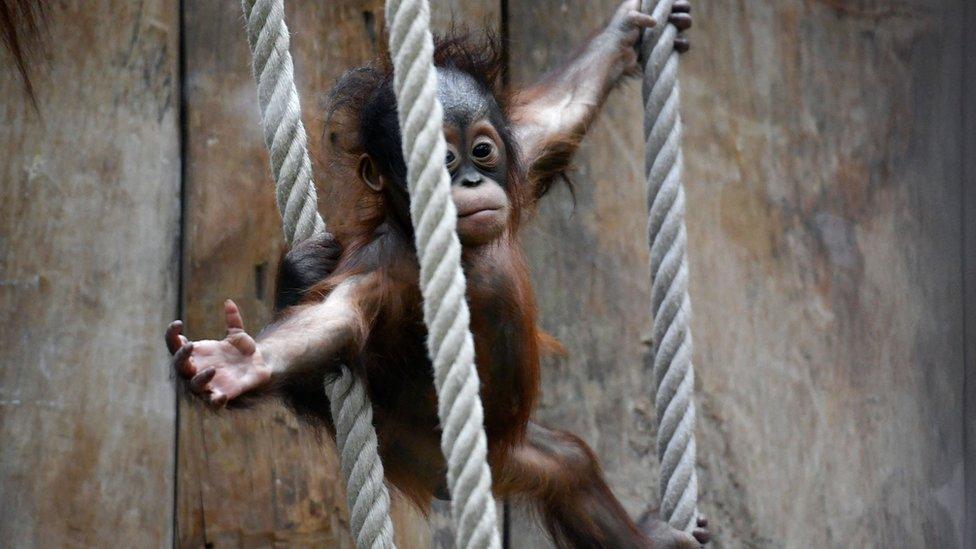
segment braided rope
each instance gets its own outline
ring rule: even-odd
[[[452,497],[452,512],[456,527],[456,546],[466,548],[500,548],[491,485],[491,474],[486,461],[487,447],[472,338],[469,328],[469,312],[465,297],[465,280],[460,264],[461,248],[456,232],[456,210],[450,195],[450,178],[445,165],[446,147],[443,131],[443,111],[437,96],[437,76],[433,61],[433,41],[429,26],[430,13],[427,0],[388,0],[386,5],[390,50],[394,68],[394,86],[397,97],[404,157],[408,167],[408,186],[411,197],[411,214],[420,264],[420,285],[424,300],[424,316],[429,332],[427,345],[433,364],[438,400],[438,411],[443,430],[441,444],[448,466],[447,481]]]
[[[660,478],[661,518],[676,528],[689,531],[695,526],[697,515],[696,445],[694,436],[695,408],[693,401],[694,376],[690,327],[691,310],[688,288],[684,190],[682,184],[683,159],[681,150],[680,87],[677,76],[679,54],[674,49],[674,41],[678,31],[674,25],[666,24],[645,31],[640,54],[644,61],[643,84],[646,180],[648,196],[648,225],[652,279],[651,294],[653,318],[652,330],[654,346],[653,373],[658,431],[657,447],[661,468]],[[660,0],[651,14],[657,22],[667,21],[675,0]],[[644,12],[650,7],[651,0],[643,0]]]
[[[283,0],[243,0],[242,5],[246,22],[246,32],[252,55],[253,72],[257,84],[265,141],[270,154],[271,169],[276,183],[276,199],[283,223],[286,240],[290,246],[326,229],[324,222],[318,212],[316,192],[311,176],[311,166],[307,148],[306,133],[302,122],[298,94],[294,81],[293,64],[289,49],[289,35],[284,19]]]
[[[336,443],[340,453],[340,466],[347,483],[347,500],[350,513],[350,526],[355,537],[358,548],[394,548],[393,528],[389,512],[389,496],[384,481],[383,467],[377,451],[377,436],[372,424],[372,408],[363,385],[345,366],[339,378],[334,383],[326,383],[325,388],[330,401],[331,411],[336,427]]]
[[[311,174],[311,168],[289,48],[289,35],[284,19],[283,0],[243,0],[242,4],[262,116],[262,125],[276,187],[276,198],[287,243],[292,245],[325,230],[325,224],[317,209],[317,197]],[[372,409],[363,384],[344,366],[337,381],[324,383],[336,429],[336,442],[340,457],[340,465],[346,481],[351,530],[359,549],[377,549],[394,548],[389,496],[384,480],[383,467],[377,451],[377,437],[372,422]]]

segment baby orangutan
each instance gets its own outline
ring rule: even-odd
[[[638,10],[638,0],[626,0],[603,31],[594,37],[567,65],[514,96],[500,92],[501,58],[495,42],[479,43],[457,36],[437,41],[435,57],[448,151],[445,161],[450,174],[465,273],[495,496],[526,499],[535,506],[554,540],[565,547],[656,548],[698,547],[710,538],[703,519],[691,535],[651,518],[638,528],[607,486],[594,453],[579,437],[529,421],[539,390],[539,356],[559,346],[538,328],[536,303],[518,238],[519,222],[567,167],[582,138],[611,90],[625,75],[637,72],[635,46],[642,30],[656,23]],[[182,325],[174,321],[166,335],[179,378],[199,397],[217,407],[238,407],[268,396],[280,397],[304,418],[333,430],[322,382],[345,363],[363,380],[373,405],[380,450],[388,481],[423,507],[434,497],[448,498],[431,364],[427,356],[418,268],[389,60],[347,72],[331,94],[330,119],[347,122],[334,141],[329,165],[340,167],[342,191],[354,206],[342,217],[351,219],[335,237],[323,235],[295,246],[280,264],[275,321],[254,338],[246,332],[238,307],[229,300],[225,305],[227,336],[221,341],[190,341],[181,335]],[[691,24],[687,1],[678,1],[670,20],[682,30]],[[682,37],[675,47],[688,49]]]

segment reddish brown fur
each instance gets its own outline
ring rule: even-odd
[[[42,25],[44,12],[44,2],[40,0],[0,0],[0,40],[11,56],[20,74],[25,91],[36,108],[36,100],[28,69],[28,59],[36,43],[36,39]]]
[[[595,454],[583,441],[571,433],[550,430],[535,424],[529,424],[527,443],[516,449],[512,459],[513,465],[500,470],[495,482],[496,492],[523,500],[533,506],[559,546],[577,548],[594,547],[629,547],[642,537],[635,525],[628,520],[627,514],[602,479],[602,472]],[[606,523],[615,523],[618,528],[606,528]]]
[[[518,237],[518,227],[525,208],[545,193],[549,185],[539,188],[539,181],[551,181],[566,167],[579,139],[575,136],[554,141],[542,158],[532,160],[534,182],[530,185],[513,144],[508,190],[514,204],[505,236],[486,246],[462,254],[485,420],[490,465],[496,476],[494,488],[498,496],[528,497],[537,507],[553,537],[564,547],[645,546],[646,542],[608,488],[592,451],[575,436],[545,429],[528,421],[539,394],[539,354],[566,352],[556,340],[538,329],[536,302]],[[348,277],[364,274],[369,286],[361,291],[365,336],[349,352],[345,362],[365,381],[371,400],[387,479],[424,509],[432,496],[446,496],[445,465],[440,448],[436,395],[425,343],[426,336],[419,285],[419,269],[410,229],[390,222],[393,205],[384,193],[374,191],[357,178],[356,161],[370,146],[356,128],[368,99],[381,92],[390,77],[388,62],[381,60],[372,66],[347,72],[331,96],[329,177],[345,183],[333,194],[349,213],[335,235],[342,247],[341,257],[330,276],[306,288],[304,302],[319,302]],[[435,58],[439,66],[449,66],[484,77],[483,86],[497,97],[507,116],[509,94],[500,91],[501,59],[498,50],[456,38],[438,43]],[[318,381],[299,378],[281,381],[287,401],[302,415],[331,427],[327,401]],[[316,272],[315,262],[328,247],[328,237],[321,242],[304,243],[292,253],[287,268],[309,263],[308,272]]]

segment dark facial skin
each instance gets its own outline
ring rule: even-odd
[[[471,76],[454,70],[446,69],[438,71],[438,95],[444,108],[444,129],[448,152],[445,159],[451,178],[452,197],[458,212],[458,235],[463,245],[470,248],[490,243],[504,233],[509,215],[510,201],[506,192],[509,155],[498,130],[504,123],[504,117],[494,98],[479,86]]]

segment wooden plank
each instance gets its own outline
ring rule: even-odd
[[[6,547],[165,547],[171,545],[175,409],[161,330],[176,311],[179,217],[178,1],[150,0],[138,3],[116,0],[95,3],[76,1],[48,3],[47,42],[42,59],[32,64],[40,114],[33,111],[22,92],[20,80],[7,53],[0,52],[0,137],[4,161],[0,167],[0,365],[0,541]]]
[[[961,546],[963,513],[962,387],[963,383],[959,151],[961,1],[917,0],[885,4],[794,0],[754,4],[728,0],[695,3],[694,49],[682,67],[690,260],[699,397],[699,453],[703,503],[719,537],[716,546]],[[565,198],[552,197],[529,233],[527,245],[545,327],[566,342],[573,358],[545,368],[541,419],[576,432],[593,445],[625,506],[635,514],[655,498],[657,477],[653,456],[653,411],[640,340],[646,330],[647,272],[640,188],[640,97],[632,83],[618,93],[586,142],[576,174],[578,204],[574,213]],[[512,75],[520,82],[562,58],[607,16],[615,2],[543,1],[510,5]],[[512,529],[522,548],[531,530],[521,518]]]
[[[218,335],[222,329],[218,306],[228,296],[239,301],[250,327],[258,327],[269,319],[275,265],[281,251],[281,232],[263,142],[259,131],[257,102],[238,4],[189,3],[184,14],[187,68],[187,230],[185,288],[185,311],[190,333],[196,337]],[[303,545],[351,547],[343,489],[331,441],[322,446],[285,411],[275,405],[244,414],[225,414],[217,419],[185,404],[181,405],[179,458],[178,533],[180,546],[218,545]],[[342,71],[367,62],[384,48],[382,0],[354,1],[335,2],[286,2],[298,83],[313,156],[324,151],[321,99]],[[412,547],[430,545],[431,531],[416,511],[403,502],[394,506],[399,546]],[[435,1],[435,23],[445,25],[452,11],[483,21],[497,2],[484,3]],[[331,182],[318,180],[323,212],[331,226],[342,223],[329,198]]]
[[[770,9],[746,10],[738,3],[700,3],[696,36],[708,38],[685,65],[689,215],[701,381],[701,450],[705,504],[733,546],[741,540],[814,546],[959,547],[962,484],[961,423],[962,352],[959,191],[959,124],[960,1],[915,1],[881,5],[787,2]]]
[[[965,449],[965,524],[963,535],[964,549],[976,549],[976,372],[973,367],[976,362],[976,105],[972,100],[976,91],[976,5],[969,1],[965,6],[965,19],[962,32],[963,58],[962,126],[963,146],[962,151],[963,173],[962,179],[963,209],[963,265],[965,346],[964,355],[964,405],[963,412]]]

